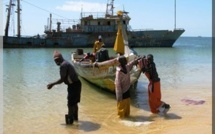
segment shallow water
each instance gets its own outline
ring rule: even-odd
[[[80,120],[78,124],[70,125],[65,125],[64,115],[67,113],[66,99],[67,93],[65,84],[55,86],[50,90],[45,89],[47,84],[59,78],[59,70],[53,61],[52,56],[54,49],[4,49],[3,54],[3,134],[49,134],[101,133],[110,133],[114,134],[125,133],[164,134],[172,134],[191,133],[200,134],[205,133],[209,134],[212,133],[212,84],[211,38],[180,38],[175,44],[173,48],[136,48],[135,50],[141,55],[150,53],[154,54],[158,72],[161,79],[162,96],[162,100],[170,104],[171,108],[167,116],[159,115],[154,115],[150,113],[147,101],[147,81],[143,74],[139,80],[136,89],[131,92],[132,99],[131,106],[131,115],[130,119],[120,120],[116,117],[116,102],[114,94],[105,91],[81,79],[83,85],[81,103],[79,103],[79,116]],[[70,60],[70,53],[77,49],[59,49],[62,53],[65,59]],[[205,103],[196,105],[191,103],[186,103],[185,99],[199,101],[203,100]],[[114,55],[113,49],[109,49],[110,55]],[[88,52],[92,50],[88,48],[83,51]]]

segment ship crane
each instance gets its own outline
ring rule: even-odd
[[[8,37],[10,24],[11,14],[13,14],[13,7],[15,6],[14,1],[15,0],[10,0],[9,3],[8,8],[6,9],[8,13],[7,14],[7,18],[5,30],[5,36]],[[21,26],[20,21],[21,23],[20,14],[21,14],[20,11],[21,11],[20,4],[20,0],[17,0],[17,12],[16,10],[17,16],[17,36],[20,37],[21,35]],[[13,22],[14,24],[14,21]]]

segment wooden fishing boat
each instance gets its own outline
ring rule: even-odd
[[[81,58],[82,60],[86,54],[79,55],[76,53],[72,53],[71,60],[72,58],[72,63],[74,66],[79,76],[92,83],[104,89],[107,89],[108,91],[115,92],[115,84],[114,84],[116,68],[118,66],[117,57],[109,60],[97,63],[93,63],[89,60],[85,60],[80,62]],[[139,77],[141,73],[141,71],[138,66],[133,66],[133,68],[130,72],[131,84],[133,86],[135,86],[136,82],[137,82]],[[130,55],[127,57],[129,62],[136,58],[136,55]],[[99,65],[99,67],[96,67],[96,64],[100,64]]]
[[[83,52],[79,53],[78,51],[71,54],[71,61],[75,68],[79,76],[96,85],[104,89],[107,89],[108,91],[115,92],[115,84],[114,84],[116,68],[117,67],[119,63],[118,64],[117,56],[113,57],[110,59],[105,61],[99,62],[94,62],[94,64],[91,60],[87,59],[83,59],[87,54]],[[128,40],[127,35],[124,28],[122,24],[122,20],[123,12],[119,12],[118,15],[119,15],[119,19],[118,30],[116,40],[114,46],[114,50],[118,53],[124,54],[124,55],[127,59],[128,63],[129,62],[137,58],[138,56],[133,53],[130,50],[128,46]],[[131,85],[135,85],[138,80],[141,73],[141,70],[138,65],[136,67],[135,64],[130,72],[131,83]]]

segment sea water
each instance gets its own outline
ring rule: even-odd
[[[119,134],[124,133],[170,134],[193,133],[198,134],[207,133],[211,133],[212,125],[212,92],[212,39],[205,37],[181,37],[176,42],[172,48],[133,48],[140,55],[153,54],[159,76],[161,79],[161,84],[162,100],[170,104],[171,108],[167,115],[158,114],[158,115],[151,114],[148,105],[147,86],[148,82],[144,75],[141,75],[137,85],[137,88],[131,91],[131,114],[130,118],[123,120],[117,119],[116,102],[115,95],[93,85],[82,79],[82,92],[81,101],[79,104],[79,122],[73,125],[65,125],[65,121],[64,116],[67,112],[67,87],[63,84],[54,86],[51,90],[47,90],[46,85],[49,83],[59,79],[59,67],[53,62],[53,51],[58,49],[66,60],[70,61],[71,52],[77,51],[76,49],[66,48],[57,49],[53,48],[21,49],[3,49],[3,134],[48,134],[103,133]],[[114,56],[114,50],[108,47],[109,55]],[[84,48],[84,52],[92,52],[92,48]]]

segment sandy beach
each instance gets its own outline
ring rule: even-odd
[[[136,91],[132,93],[133,100],[131,106],[131,114],[130,118],[123,120],[118,119],[116,116],[116,104],[114,95],[103,91],[95,87],[96,91],[88,88],[92,88],[92,84],[85,83],[82,95],[82,101],[79,105],[79,113],[80,118],[79,122],[73,125],[65,125],[64,116],[66,110],[66,101],[61,97],[67,94],[64,92],[59,93],[59,91],[66,86],[61,85],[50,91],[45,89],[41,92],[46,95],[41,98],[28,100],[23,97],[22,100],[25,106],[19,107],[19,102],[10,102],[12,103],[16,103],[15,108],[5,105],[4,108],[4,134],[27,134],[31,133],[40,134],[45,134],[49,133],[54,134],[64,133],[62,134],[71,133],[107,133],[118,134],[122,133],[151,134],[180,134],[184,133],[191,134],[193,133],[198,134],[212,134],[212,108],[211,87],[210,85],[204,86],[204,92],[194,86],[187,87],[186,94],[183,89],[181,90],[170,89],[162,91],[163,101],[170,103],[171,109],[166,116],[162,115],[154,115],[149,112],[147,101],[147,89],[138,91],[138,89],[144,88],[142,84],[138,84],[138,87]],[[34,102],[38,102],[34,107],[30,107]],[[47,102],[41,102],[40,99],[46,100]],[[95,99],[92,94],[97,94]],[[7,103],[8,99],[4,101]],[[136,97],[139,100],[135,100]],[[48,103],[48,105],[44,104]]]

